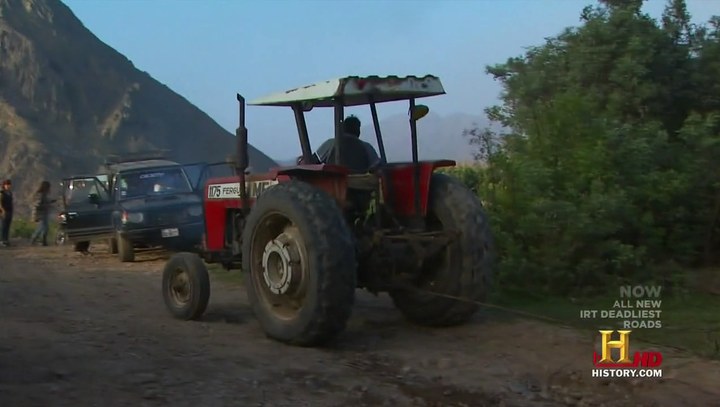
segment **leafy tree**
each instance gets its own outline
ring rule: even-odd
[[[565,29],[561,34],[519,56],[486,68],[486,72],[502,83],[501,105],[486,109],[486,116],[506,128],[500,136],[488,130],[472,129],[466,132],[484,165],[476,177],[464,176],[487,201],[501,259],[501,285],[546,292],[569,292],[642,279],[669,280],[668,270],[710,261],[718,246],[720,223],[720,129],[720,18],[714,17],[707,26],[693,26],[684,0],[669,0],[660,23],[641,12],[642,0],[601,0],[597,5],[586,7],[581,13],[582,26]]]

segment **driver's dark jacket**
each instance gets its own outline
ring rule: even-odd
[[[330,138],[321,144],[316,153],[321,163],[322,162],[326,162],[334,147],[335,138]],[[360,140],[365,148],[365,153],[366,153],[371,167],[377,163],[380,159],[377,153],[372,145],[362,140]],[[348,137],[357,138],[356,136],[347,134],[345,134],[341,137]]]

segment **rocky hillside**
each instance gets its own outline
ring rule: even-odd
[[[11,178],[15,182],[20,213],[26,213],[29,195],[42,179],[49,179],[56,185],[61,178],[70,174],[96,171],[107,155],[163,149],[169,151],[168,156],[179,161],[224,160],[234,148],[234,137],[185,99],[134,66],[128,59],[95,37],[74,15],[69,8],[57,0],[0,0],[0,178]],[[249,158],[254,169],[262,170],[274,165],[273,160],[252,147]],[[228,103],[234,103],[234,95],[228,95]]]

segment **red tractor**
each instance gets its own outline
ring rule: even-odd
[[[302,346],[319,346],[343,331],[354,304],[355,289],[363,288],[373,293],[388,292],[403,315],[414,323],[430,326],[446,326],[463,323],[474,314],[485,297],[490,277],[491,233],[479,198],[459,181],[435,169],[456,165],[452,160],[419,161],[416,121],[428,112],[428,107],[414,103],[418,98],[446,94],[437,76],[347,77],[295,89],[259,99],[250,105],[287,106],[294,111],[302,152],[297,165],[271,169],[267,174],[251,174],[248,170],[247,133],[245,126],[245,100],[238,94],[239,120],[235,176],[208,179],[204,188],[205,231],[202,254],[179,253],[170,258],[164,269],[162,287],[165,304],[174,317],[185,320],[199,319],[205,311],[211,293],[206,263],[221,263],[227,270],[240,269],[246,272],[245,286],[252,309],[266,335],[282,342]],[[408,99],[412,162],[387,162],[375,104]],[[369,104],[379,151],[377,162],[362,161],[364,142],[343,133],[344,107]],[[334,108],[335,135],[326,162],[311,150],[304,113],[322,107]]]

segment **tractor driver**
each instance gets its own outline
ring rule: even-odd
[[[342,123],[344,133],[341,137],[346,139],[341,141],[345,146],[352,147],[344,149],[341,154],[341,159],[348,166],[360,172],[364,172],[378,164],[380,159],[372,145],[359,139],[360,135],[361,121],[355,116],[350,114]],[[332,163],[334,154],[335,138],[330,138],[323,143],[318,149],[316,153],[321,163]]]

